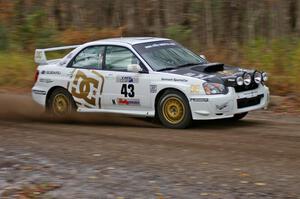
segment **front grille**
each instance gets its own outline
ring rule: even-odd
[[[246,85],[238,86],[238,85],[234,87],[236,92],[238,93],[241,92],[252,90],[257,89],[259,85],[257,83],[253,82],[249,85],[247,87]]]
[[[237,101],[237,105],[239,109],[242,108],[244,108],[257,105],[260,104],[261,100],[264,96],[264,94],[260,94],[262,95],[259,95],[255,97],[251,98],[247,98],[239,99]]]

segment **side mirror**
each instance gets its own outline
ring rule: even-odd
[[[127,67],[127,71],[129,72],[133,72],[138,73],[143,71],[143,70],[139,64],[129,64]]]
[[[199,55],[202,59],[206,60],[206,56],[204,55]]]

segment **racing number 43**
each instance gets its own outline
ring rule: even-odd
[[[135,96],[134,89],[134,85],[132,84],[122,84],[121,90],[121,94],[125,96],[126,97],[133,97]]]

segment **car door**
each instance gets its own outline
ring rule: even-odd
[[[68,66],[68,74],[70,78],[67,86],[69,91],[72,95],[79,109],[80,108],[86,108],[97,109],[101,108],[101,100],[103,88],[104,80],[104,75],[101,71],[103,66],[103,57],[105,49],[105,46],[89,46],[78,53],[70,62]]]
[[[103,106],[108,109],[115,110],[140,111],[148,111],[151,109],[150,98],[150,87],[149,89],[150,82],[149,75],[145,73],[146,69],[145,69],[140,61],[133,52],[129,49],[125,47],[117,46],[107,46],[105,53],[104,65],[105,73],[105,80],[103,94]],[[137,65],[137,64],[143,68],[144,72],[131,72],[127,70],[132,65]]]

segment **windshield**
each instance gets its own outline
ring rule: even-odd
[[[147,43],[137,44],[133,46],[135,49],[144,59],[151,67],[153,70],[158,71],[173,69],[183,67],[202,64],[207,63],[207,61],[185,48],[175,42],[171,40],[165,41],[151,42]]]

